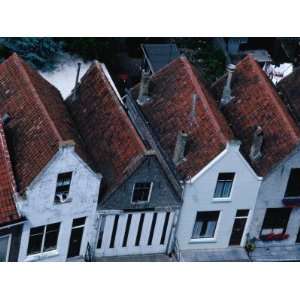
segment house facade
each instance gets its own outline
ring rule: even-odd
[[[88,243],[92,242],[96,217],[96,213],[101,177],[92,170],[92,163],[79,136],[63,103],[60,93],[22,60],[14,54],[0,65],[0,86],[1,102],[0,111],[12,165],[12,172],[15,178],[16,184],[14,192],[14,199],[20,215],[25,218],[18,255],[18,261],[63,261],[75,257],[92,256],[88,252]]]
[[[241,150],[246,159],[258,175],[263,178],[259,190],[249,233],[249,239],[253,252],[249,253],[251,259],[257,261],[288,260],[297,260],[299,249],[297,245],[297,239],[300,223],[299,212],[297,206],[299,191],[299,141],[300,134],[295,107],[297,101],[296,92],[288,93],[287,85],[283,83],[281,94],[279,93],[258,64],[254,60],[250,55],[237,64],[232,78],[231,91],[232,100],[221,108],[235,135],[242,141]],[[221,98],[221,92],[225,79],[223,78],[214,84],[213,88],[217,100]],[[257,141],[255,149],[251,144],[251,140]]]
[[[67,105],[78,128],[96,165],[96,170],[103,175],[103,183],[101,187],[98,209],[98,229],[94,244],[94,252],[96,259],[107,256],[112,256],[155,253],[167,253],[171,251],[174,237],[175,224],[180,206],[180,196],[176,193],[167,170],[162,166],[155,150],[149,145],[144,142],[131,122],[124,108],[122,100],[115,87],[104,64],[95,61],[82,78],[75,97],[71,95],[67,100]]]

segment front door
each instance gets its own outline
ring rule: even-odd
[[[79,219],[74,219],[73,222],[70,240],[68,254],[68,258],[73,257],[79,256],[80,255],[81,243],[84,229],[85,219],[86,218],[77,218]]]
[[[237,210],[236,216],[232,230],[229,245],[233,246],[237,246],[241,244],[241,242],[244,232],[245,226],[246,224],[249,211],[250,210]]]

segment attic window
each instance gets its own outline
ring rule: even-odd
[[[72,200],[68,197],[69,193],[72,176],[72,172],[68,172],[64,173],[58,174],[56,187],[55,198],[55,203],[64,203]]]
[[[132,199],[132,203],[142,203],[147,202],[150,200],[151,192],[153,184],[152,182],[137,182],[139,183],[135,183],[133,191]]]

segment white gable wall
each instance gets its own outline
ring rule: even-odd
[[[73,218],[86,217],[86,221],[81,246],[80,255],[84,255],[88,242],[93,243],[95,238],[96,230],[95,228],[97,203],[101,177],[92,172],[90,168],[77,156],[72,147],[66,147],[59,150],[59,151],[40,174],[35,179],[27,190],[25,199],[21,199],[18,203],[22,214],[29,220],[24,224],[19,255],[19,261],[33,261],[37,260],[54,261],[65,261],[67,256]],[[27,256],[27,250],[30,232],[30,228],[57,222],[61,222],[58,240],[57,249],[46,253]],[[54,197],[56,188],[57,174],[73,171],[69,195],[73,200],[67,203],[59,204],[54,204]]]
[[[246,240],[246,234],[248,231],[256,201],[257,195],[261,180],[256,175],[239,151],[239,144],[230,143],[227,148],[196,176],[189,182],[185,184],[183,199],[183,204],[179,219],[177,231],[177,237],[179,250],[198,249],[223,248],[228,247],[237,209],[250,209],[241,244],[243,246]],[[191,240],[192,233],[196,217],[198,211],[214,211],[219,210],[220,214],[214,237],[213,239]],[[213,198],[218,176],[221,172],[234,172],[235,174],[230,199],[222,200],[217,200]]]

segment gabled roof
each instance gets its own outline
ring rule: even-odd
[[[172,159],[174,152],[178,132],[181,131],[188,133],[188,141],[186,159],[177,166],[177,170],[182,178],[193,177],[206,165],[221,152],[225,149],[227,142],[234,137],[224,118],[218,109],[215,101],[207,89],[199,73],[189,62],[186,57],[180,57],[173,61],[153,76],[150,85],[150,91],[151,101],[139,107],[140,108],[165,153]],[[132,94],[135,99],[137,99],[138,91],[138,86],[133,89]]]
[[[283,79],[278,83],[276,87],[278,91],[285,103],[289,110],[292,114],[296,120],[299,126],[300,124],[300,67],[294,69],[292,73]]]
[[[75,149],[82,158],[87,161],[87,158],[78,134],[76,133],[68,112],[63,103],[62,97],[57,89],[49,83],[36,71],[30,67],[20,58],[15,53],[0,65],[0,113],[1,117],[8,113],[11,119],[6,126],[8,145],[10,153],[18,190],[22,193],[31,182],[40,172],[46,165],[58,150],[61,143],[68,140],[73,140],[75,143]]]
[[[180,53],[175,43],[168,43],[166,44],[142,44],[142,48],[146,58],[150,66],[152,72],[155,73],[159,71],[160,69],[164,67],[172,61],[180,56]]]
[[[270,170],[295,149],[300,140],[300,131],[277,93],[275,88],[271,82],[258,64],[251,56],[247,56],[242,61],[238,63],[234,72],[232,80],[232,96],[235,98],[223,108],[223,112],[236,137],[242,142],[240,150],[259,176],[266,176]],[[255,161],[250,161],[249,154],[252,142],[253,134],[257,126],[261,126],[263,130],[264,138],[262,149],[263,157]],[[226,75],[211,86],[217,100],[221,99],[223,89],[226,79]]]
[[[75,101],[72,95],[67,99],[67,104],[80,133],[88,148],[89,152],[95,163],[97,171],[101,172],[106,189],[106,193],[110,192],[128,176],[142,161],[143,156],[146,151],[145,147],[123,108],[106,69],[105,65],[98,62],[94,62],[86,73],[82,78],[77,90]]]
[[[12,222],[21,219],[16,207],[14,200],[14,193],[16,187],[11,165],[9,153],[7,147],[5,136],[3,128],[2,121],[0,121],[0,225]]]

